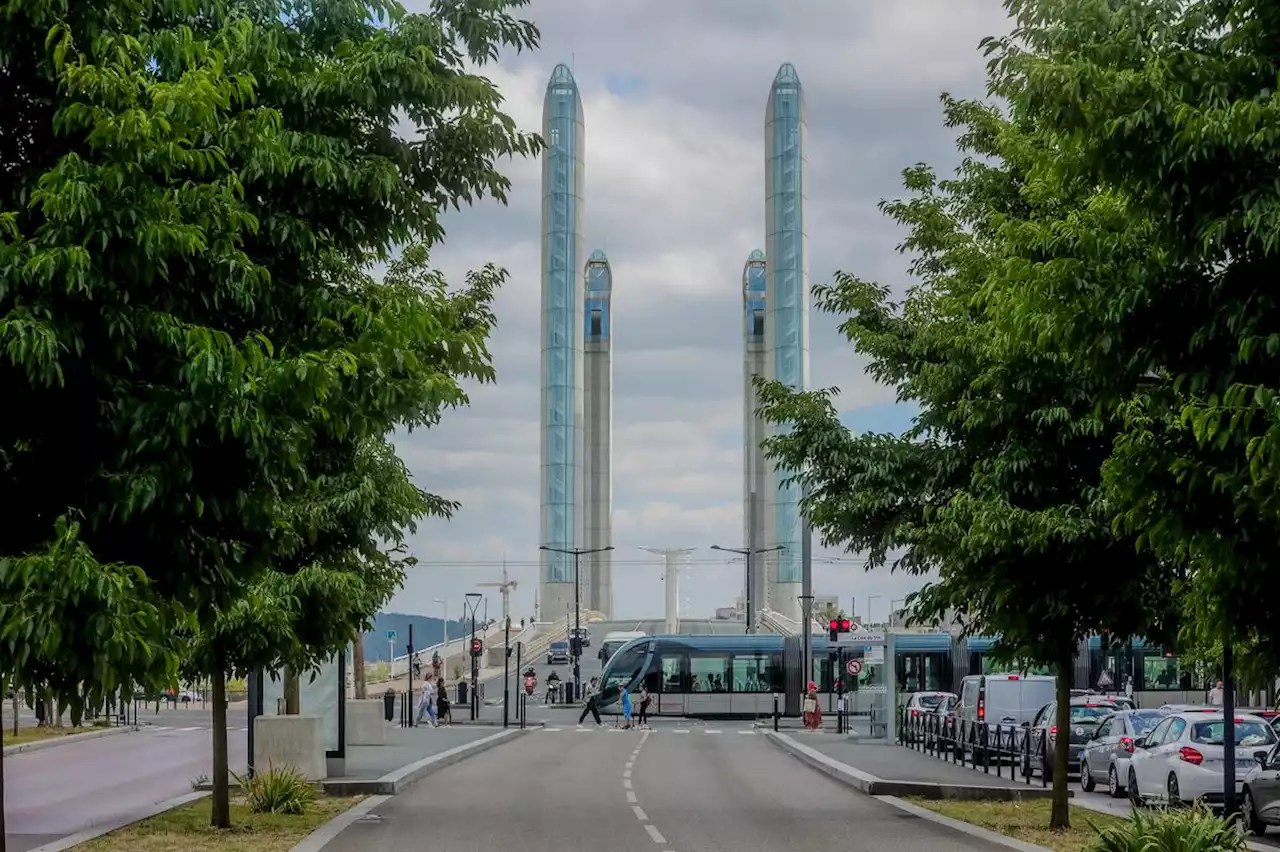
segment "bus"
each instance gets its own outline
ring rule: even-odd
[[[607,663],[614,653],[630,641],[646,637],[646,633],[638,631],[620,631],[608,633],[604,638],[598,656],[602,664]]]

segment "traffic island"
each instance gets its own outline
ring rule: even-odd
[[[959,823],[996,833],[1016,841],[1056,852],[1082,852],[1095,841],[1100,831],[1127,822],[1123,818],[1075,807],[1071,808],[1070,817],[1071,827],[1063,831],[1049,830],[1051,800],[1045,799],[1017,802],[979,801],[950,801],[915,797],[899,803],[944,817],[948,823]]]
[[[203,852],[288,852],[318,828],[358,804],[363,797],[317,797],[301,815],[252,813],[242,798],[233,797],[231,807],[231,828],[223,830],[210,828],[211,798],[204,796],[196,800],[76,845],[75,852],[172,852],[179,849],[197,849]]]
[[[56,747],[98,738],[138,731],[136,726],[122,726],[94,725],[77,727],[69,726],[56,727],[52,726],[19,728],[18,736],[14,736],[11,729],[6,731],[3,740],[3,755],[7,756]]]

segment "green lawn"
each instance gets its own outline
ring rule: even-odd
[[[1048,830],[1051,802],[1048,798],[1017,802],[965,801],[959,800],[930,800],[910,798],[912,804],[960,821],[966,822],[1023,841],[1052,849],[1056,852],[1082,852],[1097,835],[1097,831],[1124,822],[1122,818],[1077,807],[1070,810],[1071,828],[1063,833]]]

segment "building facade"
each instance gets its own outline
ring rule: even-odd
[[[805,224],[806,120],[805,98],[799,77],[791,63],[781,65],[770,88],[765,117],[766,203],[766,246],[765,345],[770,376],[796,390],[809,388],[809,313],[810,291]],[[798,619],[807,534],[800,508],[801,489],[785,482],[787,471],[774,471],[763,503],[765,546],[782,548],[769,556],[772,583],[768,595],[769,608]]]
[[[743,419],[744,435],[743,540],[748,550],[764,549],[766,540],[764,507],[769,495],[772,476],[760,445],[766,436],[765,423],[756,413],[758,406],[753,380],[757,376],[769,377],[771,373],[765,332],[766,320],[766,256],[758,249],[751,252],[744,265],[742,284],[743,306]],[[775,566],[772,553],[764,553],[752,559],[751,599],[754,610],[769,608],[769,594],[773,580],[771,575]]]
[[[612,272],[604,251],[595,250],[587,260],[585,272],[584,333],[584,417],[585,439],[583,508],[585,513],[583,549],[598,550],[612,546],[612,321],[611,309]],[[609,551],[582,555],[581,575],[583,607],[599,611],[609,618],[612,614],[612,555]]]
[[[580,93],[569,67],[561,63],[554,68],[544,98],[542,135],[546,143],[542,165],[541,325],[540,482],[540,544],[567,551],[582,545],[584,521],[582,506],[584,475],[584,273],[586,258],[584,239],[585,126]],[[541,550],[540,585],[540,617],[550,621],[569,613],[574,603],[574,558],[568,554]]]

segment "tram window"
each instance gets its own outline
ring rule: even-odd
[[[732,680],[731,690],[735,693],[767,693],[773,691],[771,679],[770,656],[751,654],[753,655],[735,655],[731,662]]]
[[[679,693],[684,692],[681,681],[681,665],[684,658],[684,654],[664,652],[661,657],[661,663],[660,667],[661,675],[662,691],[669,693]]]
[[[623,685],[630,685],[640,674],[647,655],[647,647],[644,643],[623,652],[619,652],[611,659],[608,666],[609,670],[604,684],[605,688],[616,688]]]
[[[726,656],[720,655],[698,656],[690,655],[691,688],[695,692],[728,692],[728,660]]]

